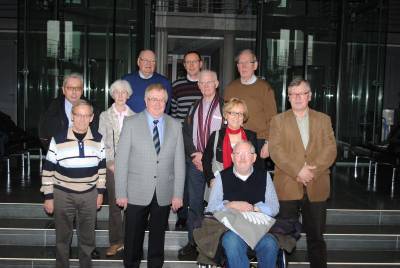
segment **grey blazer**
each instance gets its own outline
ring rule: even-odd
[[[125,119],[117,148],[115,160],[115,170],[116,198],[128,198],[128,203],[143,206],[149,205],[153,197],[154,191],[156,191],[157,201],[160,206],[170,205],[173,197],[179,198],[183,198],[183,191],[185,175],[185,159],[181,123],[164,113],[164,136],[159,155],[157,155],[147,121],[145,111]]]

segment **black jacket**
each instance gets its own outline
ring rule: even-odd
[[[47,150],[49,146],[52,137],[62,132],[67,130],[69,124],[67,116],[65,112],[65,98],[63,94],[57,98],[52,100],[47,110],[41,117],[39,124],[39,137],[44,148]],[[96,133],[98,131],[99,113],[97,109],[94,107],[94,118],[90,125],[92,133]]]
[[[191,159],[191,154],[195,153],[197,151],[196,147],[193,143],[193,118],[196,110],[203,98],[201,98],[192,105],[185,120],[183,124],[183,137],[185,150],[186,160]],[[219,102],[219,106],[221,115],[223,115],[223,111],[224,99],[220,97]],[[221,127],[222,125],[224,123],[221,123]]]
[[[207,145],[203,154],[202,162],[203,166],[203,173],[208,183],[214,176],[212,169],[212,161],[214,157],[214,141],[216,133],[217,132],[213,132],[210,136]],[[252,143],[255,148],[257,155],[257,159],[254,165],[258,167],[263,167],[262,162],[263,160],[259,157],[259,153],[257,147],[257,140],[256,133],[250,130],[244,129],[247,139]],[[223,163],[223,154],[222,150],[223,146],[223,140],[225,136],[226,125],[219,130],[219,135],[217,143],[216,152],[216,161]]]

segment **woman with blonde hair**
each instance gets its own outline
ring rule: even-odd
[[[223,115],[226,121],[226,125],[219,130],[212,133],[208,141],[202,158],[203,172],[209,185],[212,186],[215,172],[220,171],[229,167],[232,166],[232,158],[231,160],[232,149],[238,141],[246,140],[251,142],[256,149],[257,147],[257,138],[255,132],[243,128],[243,124],[248,120],[248,111],[246,103],[242,100],[237,98],[232,98],[223,106]],[[255,164],[262,166],[262,162],[258,156]],[[257,155],[260,152],[256,151]]]

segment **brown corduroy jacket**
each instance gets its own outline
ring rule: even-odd
[[[275,164],[274,184],[279,200],[299,200],[303,198],[304,194],[304,189],[306,189],[309,200],[313,202],[324,201],[330,196],[330,167],[335,161],[337,152],[336,143],[331,123],[330,117],[325,114],[309,109],[309,140],[307,148],[305,149],[302,142],[300,133],[293,110],[289,110],[273,117],[271,121],[269,144],[269,150],[271,158]],[[305,163],[316,166],[314,173],[315,177],[305,188],[302,183],[296,181],[297,175]]]

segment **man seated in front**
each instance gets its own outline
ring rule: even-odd
[[[215,174],[215,183],[211,190],[207,212],[214,212],[232,209],[242,212],[251,211],[260,212],[269,216],[273,217],[279,213],[279,204],[273,183],[269,174],[265,171],[261,169],[256,169],[253,165],[257,157],[254,146],[249,141],[241,141],[236,144],[233,150],[232,157],[233,166]],[[232,231],[228,230],[222,237],[222,244],[227,260],[227,267],[232,268],[240,268],[249,267],[249,260],[247,256],[248,246],[245,241]],[[266,233],[257,244],[254,250],[256,254],[258,262],[258,266],[263,268],[276,267],[276,261],[279,248],[279,245],[276,239],[272,234]]]

